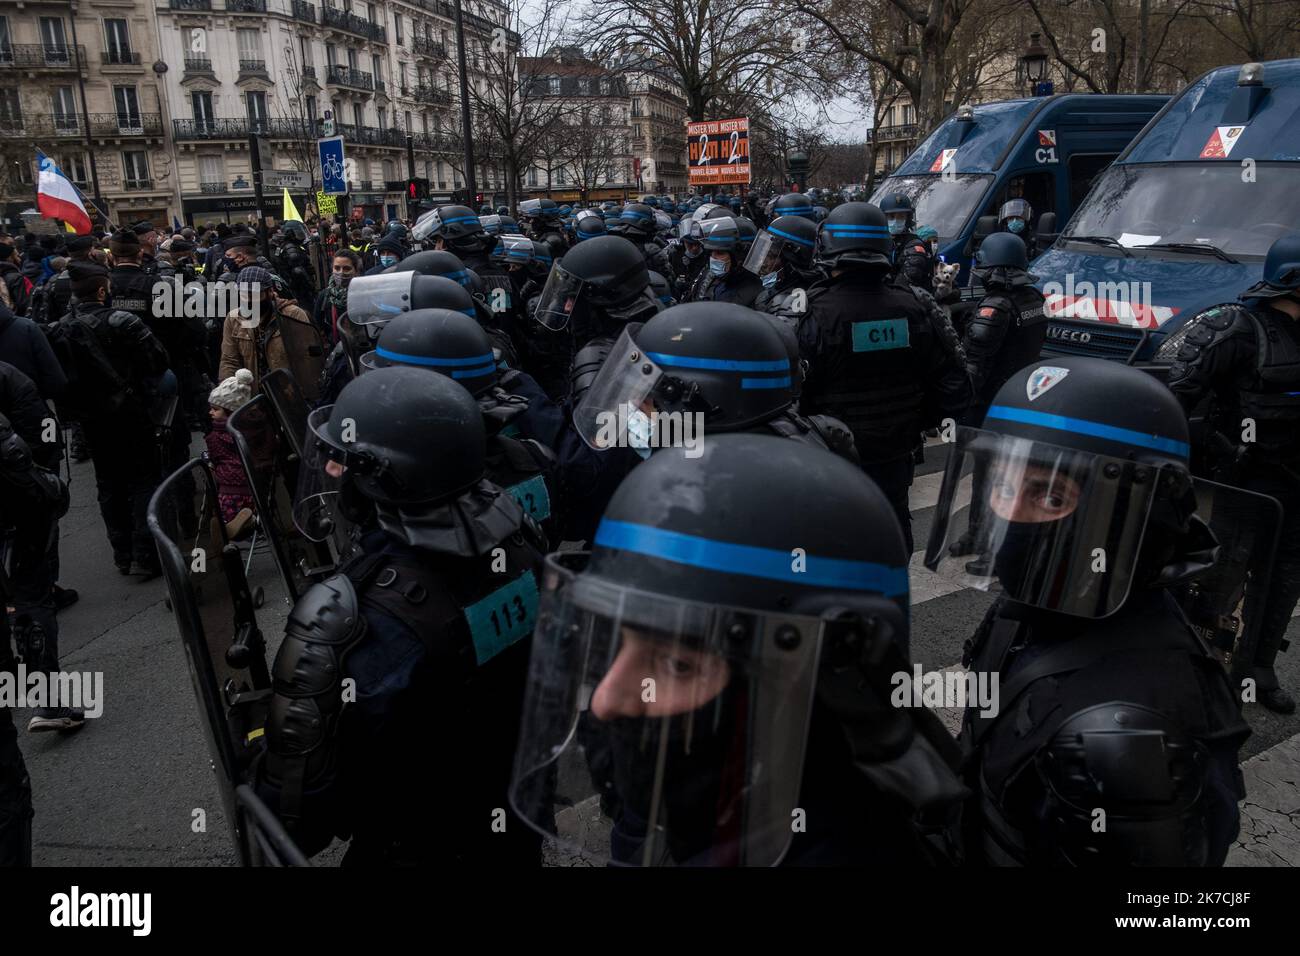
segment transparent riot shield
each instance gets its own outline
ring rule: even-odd
[[[192,680],[225,814],[240,863],[249,866],[258,860],[245,810],[236,792],[249,781],[252,760],[260,750],[271,687],[264,640],[255,615],[255,596],[248,583],[240,548],[228,540],[219,513],[217,481],[207,460],[197,459],[181,467],[158,487],[148,507],[148,523],[158,550],[170,607],[175,617]]]
[[[260,535],[267,545],[284,585],[287,600],[292,604],[313,583],[331,574],[336,564],[325,543],[311,540],[298,532],[293,523],[293,502],[298,480],[300,460],[276,415],[274,404],[265,390],[229,416],[225,428],[233,438],[248,486],[252,489],[255,502],[254,534]]]
[[[1193,480],[1197,498],[1197,514],[1208,524],[1218,540],[1219,554],[1213,568],[1175,589],[1177,599],[1195,629],[1222,660],[1236,686],[1251,673],[1262,610],[1271,581],[1273,563],[1282,519],[1282,507],[1276,498],[1199,478]]]
[[[277,369],[264,376],[260,386],[261,392],[266,395],[283,436],[290,445],[294,454],[302,456],[310,406],[290,369]]]
[[[299,321],[279,312],[274,319],[284,351],[285,359],[304,399],[313,404],[319,396],[319,384],[329,351],[329,347],[320,333],[310,321]]]

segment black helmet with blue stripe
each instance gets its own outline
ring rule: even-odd
[[[647,238],[653,236],[657,227],[653,208],[639,202],[634,202],[624,205],[619,214],[617,223],[608,230],[615,234],[640,238]]]
[[[788,193],[781,196],[776,200],[771,213],[773,217],[786,216],[803,216],[813,222],[813,202],[807,195],[800,193]]]
[[[434,308],[405,313],[387,324],[380,335],[375,350],[362,357],[361,364],[367,370],[392,366],[405,366],[427,369],[453,379],[477,397],[492,387],[498,376],[493,350],[486,334],[477,321],[460,312],[442,308]]]
[[[833,265],[855,264],[889,267],[891,260],[893,245],[885,215],[877,206],[862,202],[848,202],[835,207],[818,228],[818,250],[820,257]]]
[[[466,289],[472,291],[473,282],[470,271],[465,266],[460,258],[453,253],[446,251],[427,250],[409,256],[385,270],[385,273],[414,272],[431,276],[439,276],[453,280]]]
[[[608,234],[604,217],[599,211],[587,209],[578,211],[574,219],[573,228],[576,239],[580,241],[597,238]]]
[[[883,493],[854,466],[830,452],[771,436],[731,433],[706,438],[697,454],[666,450],[633,469],[609,501],[588,553],[553,553],[547,561],[510,800],[523,821],[554,838],[556,806],[595,805],[605,793],[621,807],[614,840],[597,827],[560,827],[561,838],[597,861],[628,865],[770,866],[819,848],[819,839],[794,836],[790,814],[817,781],[834,780],[850,803],[864,799],[849,759],[920,761],[927,773],[946,774],[936,753],[944,737],[930,712],[889,706],[893,675],[911,670],[906,660],[907,555],[897,521]],[[872,852],[832,825],[822,835],[850,857]],[[610,755],[615,772],[591,773],[578,748]],[[557,763],[578,770],[555,775]]]
[[[1082,617],[1101,618],[1116,612],[1128,598],[1131,587],[1169,583],[1207,565],[1216,542],[1198,518],[1189,467],[1189,430],[1186,415],[1174,395],[1156,378],[1120,363],[1085,357],[1052,357],[1022,368],[1000,388],[979,428],[958,428],[926,554],[926,565],[971,586],[987,588],[996,583],[1011,600],[1041,608]],[[960,488],[967,473],[973,473],[969,506],[964,503]]]
[[[1284,296],[1300,297],[1300,233],[1293,233],[1279,238],[1272,243],[1266,255],[1261,280],[1243,293],[1241,298],[1272,298]]]
[[[601,452],[626,440],[647,454],[651,445],[637,444],[636,428],[645,424],[651,408],[657,416],[686,416],[712,434],[758,427],[787,411],[796,399],[798,380],[785,342],[774,326],[752,310],[736,304],[704,301],[673,306],[641,323],[625,328],[573,413],[574,428],[590,446]]]

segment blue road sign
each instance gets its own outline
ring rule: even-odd
[[[346,174],[343,137],[337,136],[318,140],[318,150],[322,175],[323,193],[330,195],[346,195],[348,191]]]

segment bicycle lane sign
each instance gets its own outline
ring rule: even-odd
[[[345,166],[344,145],[342,135],[318,140],[318,150],[322,176],[323,192],[328,195],[346,195],[348,190]]]

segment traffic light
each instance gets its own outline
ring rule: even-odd
[[[412,202],[424,200],[428,200],[430,185],[429,180],[425,178],[413,178],[408,181],[406,193],[408,200]]]

